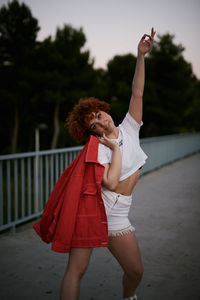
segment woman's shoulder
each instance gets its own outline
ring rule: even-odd
[[[119,126],[120,130],[123,131],[124,131],[129,134],[137,134],[137,136],[139,132],[141,127],[143,124],[142,120],[141,122],[140,125],[128,111],[122,122]]]
[[[101,164],[110,163],[111,161],[112,153],[111,149],[104,145],[99,142],[98,149],[98,160]]]
[[[99,142],[98,149],[98,151],[105,153],[109,153],[112,152],[110,148]]]

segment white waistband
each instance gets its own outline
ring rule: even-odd
[[[125,196],[121,194],[118,194],[114,192],[107,190],[104,188],[102,188],[102,197],[106,211],[107,216],[111,215],[114,216],[123,217],[127,217],[129,212],[130,206],[132,202],[132,195],[128,196]]]

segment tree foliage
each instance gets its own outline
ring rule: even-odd
[[[6,6],[2,6],[0,10],[0,102],[1,106],[0,113],[1,126],[0,131],[2,144],[1,153],[33,151],[35,142],[34,136],[36,127],[43,123],[47,124],[47,129],[41,132],[41,149],[71,146],[76,144],[64,129],[65,119],[75,103],[81,98],[93,96],[109,102],[111,106],[111,113],[116,124],[120,123],[128,109],[131,93],[132,80],[137,57],[131,54],[123,55],[117,55],[108,62],[107,69],[95,69],[93,60],[89,51],[84,49],[87,40],[82,28],[76,29],[69,24],[57,29],[54,37],[49,36],[39,43],[37,39],[37,34],[39,29],[38,22],[33,16],[29,8],[24,4],[19,4],[18,0],[14,0]],[[199,115],[200,111],[200,82],[194,75],[190,64],[183,57],[184,47],[174,43],[174,35],[166,34],[157,38],[152,50],[145,61],[146,69],[146,79],[144,95],[144,113],[143,120],[145,125],[141,131],[141,136],[146,137],[177,133],[200,131]]]
[[[194,84],[195,78],[192,72],[191,64],[190,64],[184,60],[183,53],[184,49],[182,45],[175,45],[173,41],[174,35],[166,34],[162,36],[158,36],[158,41],[154,43],[154,45],[147,62],[147,82],[144,95],[144,105],[145,109],[144,114],[144,118],[147,124],[147,129],[145,136],[163,135],[167,134],[180,133],[189,131],[193,131],[192,126],[188,123],[186,115],[189,108],[193,105],[194,91]]]
[[[32,74],[31,70],[32,68],[35,54],[37,33],[39,29],[37,20],[33,18],[29,9],[24,3],[20,4],[16,1],[8,2],[8,7],[4,6],[0,9],[0,75],[2,79],[0,85],[1,111],[2,121],[5,127],[1,128],[1,135],[5,140],[6,148],[13,152],[17,152],[17,145],[20,150],[20,145],[16,143],[21,136],[19,133],[20,127],[24,128],[24,119],[28,102],[32,92],[31,78]],[[11,145],[11,149],[8,148],[9,144]]]
[[[121,56],[117,55],[113,59],[109,61],[107,67],[108,71],[108,84],[109,96],[111,107],[111,113],[113,114],[116,124],[120,123],[128,109],[131,94],[131,90],[133,74],[134,67],[136,63],[136,58],[131,54]]]
[[[145,125],[141,131],[141,136],[145,137],[188,132],[192,132],[199,129],[199,120],[198,116],[195,112],[200,105],[200,99],[198,91],[198,82],[192,71],[191,64],[185,61],[183,54],[184,49],[182,45],[176,45],[173,40],[175,36],[168,34],[162,36],[158,36],[158,40],[154,44],[153,48],[146,60],[146,78],[144,94],[144,113],[143,118]],[[108,64],[109,86],[109,92],[111,92],[110,98],[115,100],[112,103],[117,120],[121,120],[124,115],[123,107],[127,110],[131,92],[131,82],[136,61],[136,58],[130,54],[123,56],[115,56]]]
[[[37,104],[35,113],[37,114],[38,106],[41,105],[40,115],[38,117],[38,123],[43,122],[49,124],[48,134],[53,136],[50,147],[55,148],[60,142],[60,146],[65,146],[65,137],[63,140],[63,134],[60,136],[61,125],[62,127],[60,120],[64,120],[68,111],[71,110],[77,98],[82,95],[86,96],[87,91],[90,89],[90,85],[92,81],[93,66],[93,62],[90,62],[90,55],[89,51],[81,51],[86,41],[86,38],[81,28],[77,30],[70,25],[64,25],[63,29],[57,28],[56,34],[54,40],[50,37],[41,42],[38,48],[37,55],[36,70],[39,76],[36,86],[35,100]],[[43,118],[44,107],[48,107],[49,113]],[[68,139],[70,138],[67,134]]]

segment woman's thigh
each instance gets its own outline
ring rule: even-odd
[[[143,271],[142,261],[140,252],[138,244],[134,232],[130,232],[130,233],[119,236],[113,237],[109,237],[109,247],[108,247],[110,251],[118,261],[125,273],[130,274],[134,273],[133,272],[141,274]]]
[[[67,268],[67,272],[69,272],[83,274],[86,270],[88,266],[92,252],[93,248],[71,248],[69,255],[69,258]]]

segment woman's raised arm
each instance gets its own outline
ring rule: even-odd
[[[142,103],[144,87],[145,77],[145,68],[144,57],[146,53],[150,51],[153,45],[153,41],[155,33],[156,33],[152,27],[151,34],[151,35],[144,34],[140,41],[138,45],[138,55],[132,85],[132,93],[130,102],[129,107],[129,112],[136,121],[140,124],[142,120],[143,103]]]

